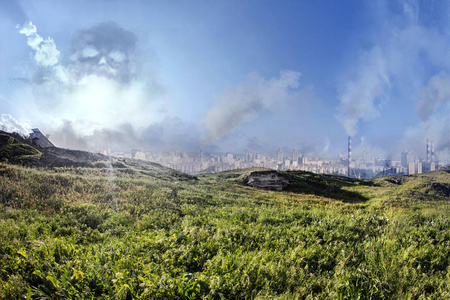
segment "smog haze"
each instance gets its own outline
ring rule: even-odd
[[[352,136],[354,156],[364,153],[379,157],[399,159],[401,151],[412,150],[419,157],[425,157],[427,139],[433,140],[438,160],[449,163],[450,53],[450,3],[445,1],[202,1],[38,1],[0,0],[0,125],[7,129],[27,133],[35,127],[50,135],[52,142],[59,147],[95,151],[102,149],[129,151],[135,148],[143,151],[230,152],[241,154],[248,152],[274,155],[279,148],[289,151],[295,148],[304,154],[326,157],[336,157],[347,152],[347,137]]]

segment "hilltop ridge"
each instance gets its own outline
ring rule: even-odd
[[[107,164],[111,164],[124,167],[136,167],[144,169],[159,169],[181,173],[155,163],[126,158],[109,157],[103,154],[86,151],[61,148],[55,146],[49,147],[40,147],[39,144],[35,144],[31,138],[26,138],[16,133],[11,133],[0,130],[0,162],[4,162],[26,166],[45,167],[103,167]]]
[[[0,131],[0,160],[30,166],[53,166],[76,165],[80,165],[108,159],[105,155],[78,150],[65,149],[53,146],[49,147],[41,147],[38,143],[34,143],[32,137],[26,138],[16,133],[9,133],[4,131]]]

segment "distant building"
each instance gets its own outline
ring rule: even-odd
[[[34,144],[42,148],[46,148],[55,147],[49,140],[48,137],[50,136],[44,136],[41,131],[37,128],[34,128],[32,133],[30,133],[30,137],[32,140],[33,144]]]
[[[410,162],[408,165],[408,175],[412,175],[415,174],[416,171],[415,164],[414,162]]]
[[[292,164],[293,166],[297,166],[298,164],[299,155],[297,149],[295,148],[293,149],[292,158]]]
[[[222,157],[222,162],[226,164],[233,164],[234,162],[234,156],[231,152],[227,152],[225,156]]]
[[[415,157],[413,152],[411,151],[405,151],[401,153],[401,165],[406,168],[408,168],[410,164],[415,162]]]
[[[132,149],[131,154],[132,158],[136,159],[145,160],[146,158],[145,153],[137,149]]]
[[[278,149],[277,154],[278,163],[281,164],[282,164],[284,160],[283,157],[283,151],[280,149],[282,148]]]
[[[417,162],[416,167],[416,174],[421,174],[423,171],[423,167],[422,162]]]
[[[424,162],[426,163],[422,163],[422,168],[423,172],[435,171],[436,169],[436,163],[434,162]]]

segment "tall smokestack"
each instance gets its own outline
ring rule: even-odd
[[[434,155],[435,157],[434,143],[435,142],[431,141],[431,161],[429,162],[433,163],[435,159]]]
[[[351,136],[349,136],[348,139],[348,177],[351,177]]]
[[[431,162],[431,161],[430,153],[431,155],[430,147],[430,143],[428,139],[427,140],[427,156],[426,161],[427,163]]]

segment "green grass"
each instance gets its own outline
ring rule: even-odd
[[[448,197],[431,187],[433,183],[450,185],[450,174],[442,171],[403,177],[400,184],[390,183],[388,178],[361,180],[302,172],[285,172],[292,185],[284,192],[259,190],[245,186],[242,181],[251,170],[235,171],[191,177],[154,164],[131,160],[117,160],[112,161],[113,172],[109,171],[106,162],[93,163],[91,167],[29,168],[0,163],[0,201],[6,210],[0,212],[0,299],[7,299],[111,299],[420,299],[445,299],[450,297],[450,207]]]
[[[20,163],[31,158],[38,158],[42,155],[38,150],[28,144],[22,143],[13,137],[9,135],[0,133],[0,161],[16,163]]]

